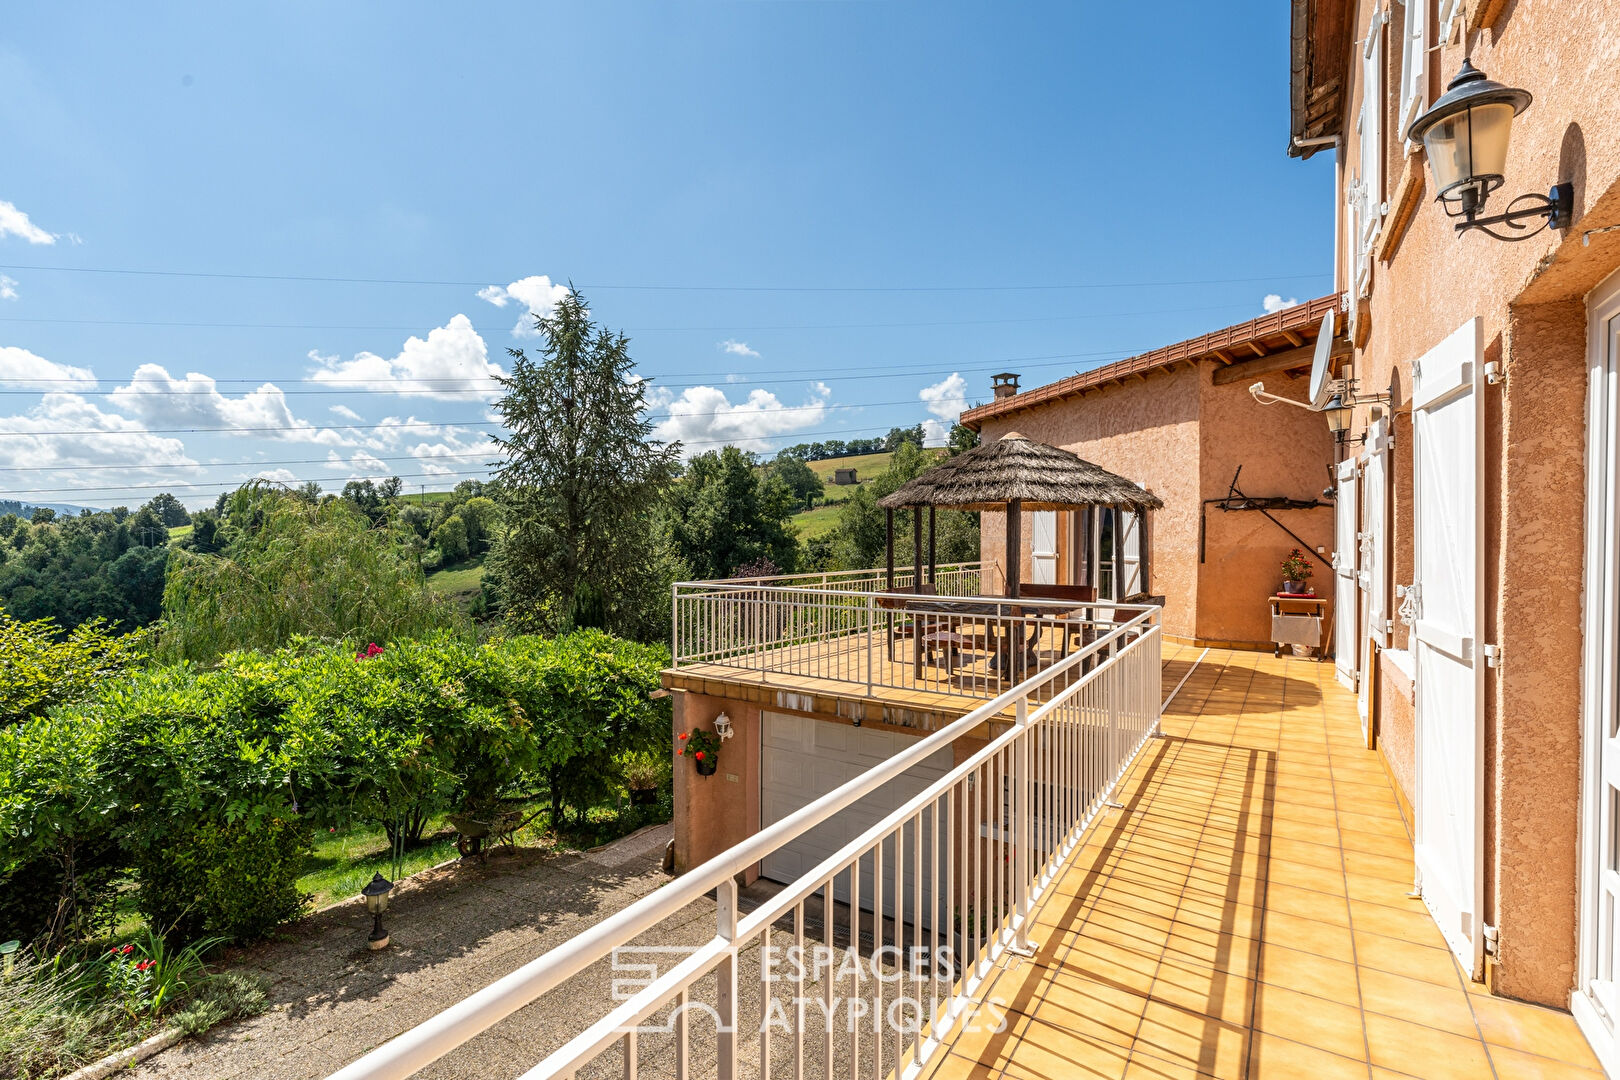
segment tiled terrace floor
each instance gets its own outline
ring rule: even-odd
[[[1163,722],[1167,738],[1149,743],[1119,794],[1125,810],[1111,812],[1041,904],[1035,959],[1010,961],[987,992],[1009,1007],[1008,1024],[1000,1034],[963,1034],[936,1064],[933,1077],[1085,1078],[1281,1077],[1300,1078],[1598,1077],[1596,1062],[1568,1014],[1492,997],[1464,978],[1421,903],[1406,897],[1412,881],[1411,846],[1391,788],[1374,754],[1363,748],[1354,698],[1335,683],[1331,664],[1212,649],[1178,694]],[[1171,686],[1186,666],[1171,662],[1165,674]]]

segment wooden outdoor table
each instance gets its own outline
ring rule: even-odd
[[[1274,655],[1280,655],[1284,646],[1299,645],[1313,649],[1318,660],[1323,659],[1325,639],[1323,630],[1328,600],[1313,594],[1293,594],[1279,593],[1269,597]]]

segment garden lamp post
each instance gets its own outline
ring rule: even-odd
[[[1573,211],[1573,191],[1571,183],[1557,183],[1546,196],[1529,192],[1512,199],[1504,212],[1491,217],[1478,217],[1492,191],[1503,185],[1510,132],[1514,118],[1532,103],[1530,92],[1493,81],[1464,58],[1461,70],[1433,106],[1413,121],[1406,134],[1411,141],[1422,141],[1441,204],[1448,216],[1464,219],[1454,226],[1458,234],[1475,229],[1500,240],[1522,240],[1546,228],[1561,229],[1569,226]],[[1538,218],[1546,219],[1540,227],[1527,232],[1521,221]],[[1493,231],[1491,226],[1505,226],[1519,235],[1506,235]]]
[[[394,884],[378,873],[374,873],[374,877],[362,890],[362,895],[365,899],[367,911],[373,915],[373,928],[368,938],[368,949],[379,950],[389,945],[389,936],[383,925],[382,917],[388,906],[388,898]]]

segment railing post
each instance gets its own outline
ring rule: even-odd
[[[717,936],[733,946],[716,969],[717,991],[717,1060],[719,1080],[736,1080],[738,1059],[738,988],[737,951],[734,946],[738,917],[737,901],[738,893],[735,878],[727,878],[716,887],[717,916]]]
[[[866,670],[867,696],[871,697],[873,692],[874,680],[875,654],[874,650],[876,629],[875,624],[875,602],[872,595],[868,593],[867,608],[867,657]]]
[[[1029,938],[1029,925],[1031,913],[1031,867],[1030,850],[1033,840],[1033,775],[1028,692],[1015,703],[1015,729],[1019,732],[1012,755],[1014,772],[1014,816],[1016,824],[1014,844],[1014,898],[1016,911],[1013,950],[1028,955],[1034,955]]]

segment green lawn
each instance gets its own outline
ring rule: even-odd
[[[427,574],[426,579],[429,589],[464,600],[469,600],[481,591],[483,575],[483,561],[481,557]]]
[[[180,526],[175,526],[168,528],[170,542],[181,540],[191,536],[193,529],[193,524],[188,524]]]
[[[810,510],[798,513],[790,520],[798,528],[800,539],[807,540],[827,534],[836,526],[841,507],[840,503],[835,502],[818,506]]]

